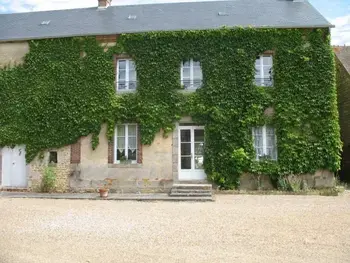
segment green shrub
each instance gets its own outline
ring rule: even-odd
[[[43,178],[42,177],[41,190],[43,192],[51,192],[55,189],[56,179],[56,174],[54,170],[54,168],[49,166],[45,168]]]

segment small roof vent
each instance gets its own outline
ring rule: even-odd
[[[47,21],[43,21],[39,24],[42,25],[49,25],[51,21],[49,20],[45,20]]]
[[[218,12],[218,14],[216,15],[221,16],[228,16],[229,14],[225,12]]]
[[[135,15],[130,15],[126,18],[129,20],[136,20],[137,18],[137,16]]]

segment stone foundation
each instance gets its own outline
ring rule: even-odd
[[[318,189],[327,188],[331,188],[335,186],[335,178],[333,173],[327,170],[317,170],[315,174],[306,174],[298,175],[297,180],[301,182],[302,180],[306,183],[306,187],[311,188]],[[274,188],[268,176],[265,175],[257,176],[250,174],[243,174],[240,179],[240,190],[273,190]]]

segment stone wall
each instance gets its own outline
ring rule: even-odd
[[[22,64],[25,56],[29,51],[29,44],[26,42],[13,42],[9,43],[0,43],[0,68],[4,67],[5,66],[13,66],[17,65]]]
[[[28,171],[28,188],[33,191],[39,191],[41,186],[42,178],[45,172],[45,169],[48,167],[50,151],[57,152],[57,164],[49,164],[53,168],[56,175],[56,181],[55,192],[65,192],[69,191],[69,178],[72,172],[72,166],[70,163],[70,146],[66,146],[59,149],[51,149],[43,154],[43,156],[38,156],[30,163]]]
[[[172,184],[172,139],[171,135],[167,138],[163,138],[162,132],[157,134],[153,143],[149,146],[142,146],[143,157],[141,164],[108,164],[108,141],[106,136],[107,126],[103,124],[99,137],[99,146],[93,151],[91,147],[91,135],[86,137],[81,138],[81,162],[73,172],[72,176],[69,181],[71,189],[75,191],[83,191],[87,190],[94,191],[100,187],[104,186],[108,182],[111,191],[120,192],[137,192],[168,191]]]
[[[322,189],[323,188],[331,188],[335,186],[335,178],[333,173],[327,170],[319,170],[314,174],[304,174],[296,176],[296,181],[300,183],[303,179],[308,188]],[[250,174],[243,174],[240,179],[240,190],[273,190],[274,188],[268,176],[264,175],[258,176]]]

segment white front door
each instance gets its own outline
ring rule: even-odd
[[[179,180],[206,180],[206,175],[203,167],[204,143],[204,127],[198,126],[180,126],[179,129]]]
[[[26,167],[25,152],[25,146],[17,146],[13,148],[6,147],[2,149],[2,186],[9,187],[27,187]]]

